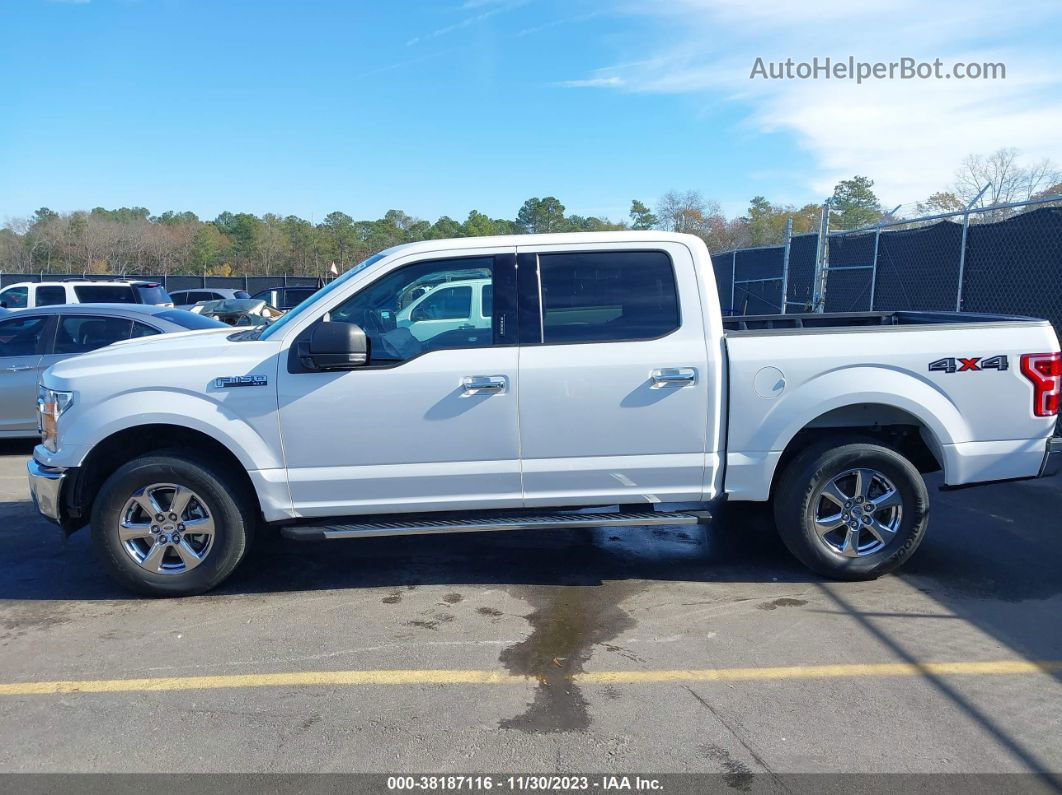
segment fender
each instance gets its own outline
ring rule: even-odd
[[[971,428],[950,398],[934,385],[908,372],[881,365],[851,365],[824,372],[786,391],[771,407],[758,424],[749,427],[749,436],[740,446],[732,444],[728,452],[726,490],[735,499],[760,500],[768,499],[776,468],[783,452],[796,435],[819,417],[833,410],[850,406],[873,404],[899,409],[911,415],[924,425],[932,438],[927,442],[942,455],[945,472],[956,463],[954,445],[971,439]],[[853,390],[853,384],[867,384],[867,388]]]
[[[278,454],[281,449],[278,426],[275,420],[275,393],[265,397],[272,401],[272,413],[265,413],[259,428],[232,411],[223,400],[212,399],[210,395],[175,389],[139,390],[117,393],[94,405],[84,408],[78,422],[64,434],[63,447],[75,457],[79,467],[91,449],[101,441],[119,431],[150,424],[166,424],[193,429],[212,437],[229,449],[247,471],[284,468]],[[166,406],[164,411],[142,412],[143,405]],[[246,411],[248,404],[240,403],[240,408]]]

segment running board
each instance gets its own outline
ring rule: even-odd
[[[555,513],[535,515],[491,517],[478,520],[462,520],[446,519],[440,520],[372,522],[368,523],[288,525],[281,528],[281,534],[286,538],[298,540],[316,540],[357,538],[534,529],[552,529],[586,527],[689,525],[708,522],[711,517],[708,511],[660,512],[649,511],[638,513]]]

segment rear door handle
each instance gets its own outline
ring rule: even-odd
[[[36,369],[35,366],[28,365],[26,366],[10,366],[6,368],[6,371],[12,373]]]
[[[680,387],[696,384],[697,372],[695,368],[663,368],[654,370],[651,375],[654,388],[659,387]]]
[[[463,390],[465,394],[473,394],[481,392],[499,393],[505,390],[507,383],[507,379],[503,376],[467,376],[462,379]]]

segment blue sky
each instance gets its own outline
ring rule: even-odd
[[[180,0],[0,0],[0,218],[26,216],[42,205],[63,211],[138,204],[154,211],[190,209],[208,219],[222,210],[291,213],[318,220],[336,208],[363,219],[395,207],[432,220],[443,213],[462,220],[471,209],[511,218],[527,196],[557,195],[571,212],[623,218],[633,197],[652,203],[668,189],[696,189],[738,214],[754,194],[796,204],[821,200],[838,179],[860,172],[874,178],[885,203],[913,202],[948,184],[963,155],[1016,145],[1027,159],[1062,159],[1062,60],[1057,42],[1062,6],[1055,0],[824,3],[777,0],[674,0],[656,3],[591,0],[478,0],[363,2]],[[1004,60],[1008,79],[994,82],[886,81],[859,86],[835,81],[749,81],[753,60],[817,57]]]

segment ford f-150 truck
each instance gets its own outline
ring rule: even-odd
[[[1002,316],[890,312],[723,318],[708,250],[697,237],[659,232],[617,232],[423,241],[388,249],[350,270],[267,328],[194,331],[126,342],[52,366],[43,376],[38,399],[42,439],[28,468],[38,510],[69,532],[89,523],[99,557],[117,578],[142,594],[179,595],[204,592],[224,580],[241,561],[255,531],[275,526],[290,539],[324,539],[510,529],[702,523],[724,501],[771,501],[779,534],[795,556],[823,576],[867,580],[894,569],[912,554],[926,533],[929,497],[921,474],[942,469],[946,486],[1038,476],[1052,447],[1062,376],[1058,339],[1047,321]],[[434,294],[432,311],[403,313],[415,300]],[[442,293],[438,285],[473,280],[479,287]],[[471,316],[489,310],[489,324],[446,322]],[[694,503],[693,510],[665,510],[669,503]],[[489,283],[490,305],[479,300]]]

